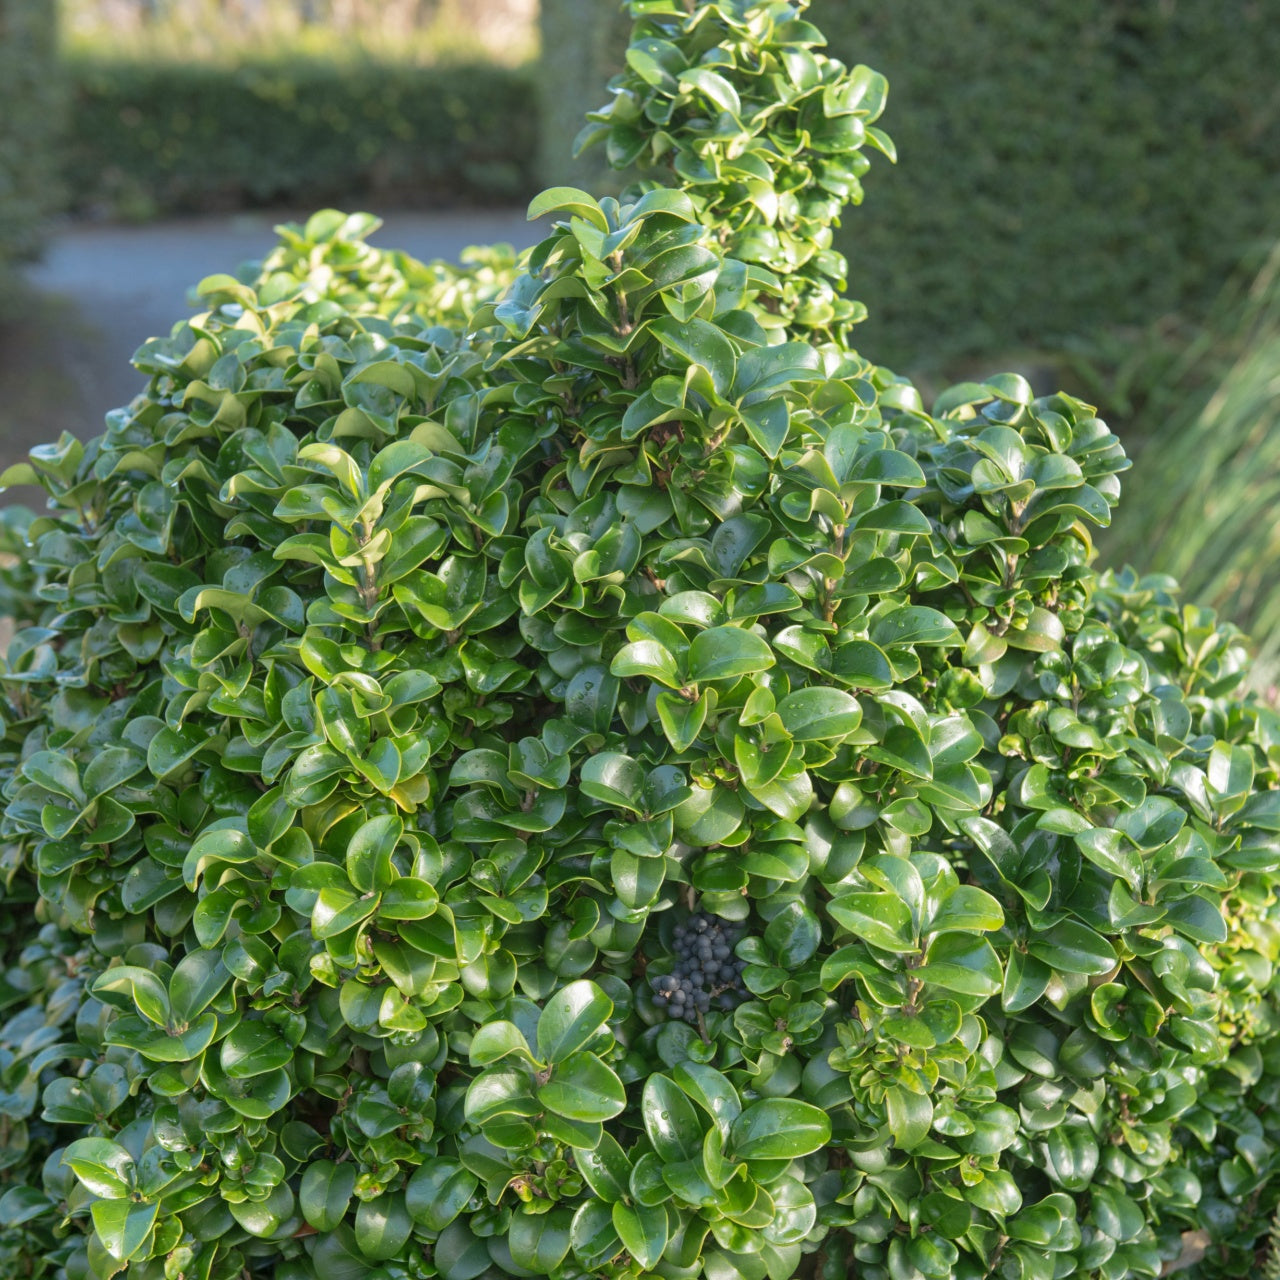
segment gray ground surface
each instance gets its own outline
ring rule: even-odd
[[[273,226],[297,215],[263,213],[229,218],[173,222],[134,227],[70,225],[54,237],[45,257],[25,273],[34,294],[20,320],[0,326],[0,465],[21,459],[32,445],[55,439],[64,429],[84,438],[98,433],[106,411],[129,400],[142,386],[128,360],[145,338],[164,333],[189,311],[185,292],[208,274],[231,270],[244,261],[262,256],[274,244]],[[404,249],[418,257],[455,259],[466,246],[506,240],[523,248],[538,236],[519,210],[387,215],[373,243]],[[14,492],[13,498],[30,500],[32,495]]]

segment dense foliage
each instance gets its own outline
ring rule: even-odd
[[[1030,349],[1116,325],[1145,324],[1175,309],[1200,317],[1239,258],[1280,222],[1280,116],[1273,108],[1274,67],[1280,62],[1280,28],[1269,5],[1241,5],[1225,23],[1219,0],[1049,0],[1032,5],[999,0],[813,0],[811,18],[829,37],[834,55],[871,64],[889,78],[898,104],[889,125],[905,163],[876,176],[874,199],[836,235],[836,247],[853,262],[852,291],[870,307],[869,343],[885,360],[944,365],[953,356]],[[545,43],[544,97],[571,95],[580,114],[602,99],[594,66],[583,72],[560,43]],[[563,28],[566,12],[581,23],[616,24],[616,6],[572,0],[543,0],[544,26]],[[554,103],[545,109],[558,120],[567,109]],[[1189,170],[1212,178],[1188,183]]]
[[[365,245],[372,220],[327,212],[292,228],[256,276],[205,280],[200,313],[138,351],[148,390],[85,446],[67,436],[4,477],[48,489],[50,512],[8,529],[31,549],[2,582],[23,613],[6,661],[0,1065],[0,1264],[7,1275],[144,1280],[399,1280],[660,1275],[673,1280],[1153,1278],[1196,1230],[1213,1236],[1201,1275],[1242,1275],[1277,1199],[1279,717],[1235,696],[1246,662],[1240,639],[1158,580],[1096,575],[1091,532],[1109,521],[1125,456],[1089,406],[1006,377],[955,388],[927,411],[913,388],[843,346],[840,326],[798,315],[832,274],[731,256],[759,225],[796,244],[784,196],[735,204],[649,183],[613,201],[555,188],[530,209],[558,220],[516,275],[499,255],[452,274]],[[638,63],[658,81],[649,123],[683,144],[715,110],[726,134],[771,83],[791,106],[768,124],[782,174],[813,165],[804,137],[859,136],[884,98],[875,74],[819,59],[801,3],[636,1]]]
[[[59,198],[58,149],[55,145],[62,113],[62,88],[54,67],[56,8],[43,0],[1,0],[0,5],[0,319],[12,319],[13,266],[36,253],[43,241],[46,220]]]
[[[528,71],[487,64],[428,67],[382,61],[277,56],[234,65],[78,57],[67,62],[73,97],[64,162],[72,210],[136,218],[233,208],[312,204],[373,197],[387,203],[428,207],[521,201],[535,188],[536,118],[528,109],[531,81]]]

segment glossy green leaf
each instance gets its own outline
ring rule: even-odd
[[[889,1087],[885,1093],[885,1103],[890,1133],[896,1146],[907,1151],[915,1149],[927,1138],[933,1120],[933,1106],[927,1094],[915,1092],[901,1087]]]
[[[357,1243],[363,1255],[374,1262],[398,1257],[409,1237],[413,1224],[405,1205],[404,1195],[397,1193],[389,1193],[361,1202],[357,1208],[355,1218],[355,1234]]]
[[[571,1245],[576,1258],[584,1267],[593,1268],[601,1267],[623,1250],[624,1246],[620,1236],[614,1226],[611,1205],[597,1200],[586,1200],[580,1205],[573,1218],[570,1230]]]
[[[472,1037],[469,1056],[472,1065],[487,1066],[511,1054],[525,1061],[534,1060],[529,1044],[523,1032],[513,1022],[502,1020],[487,1023],[479,1028]]]
[[[613,1012],[613,1001],[593,982],[582,980],[562,988],[545,1006],[538,1020],[537,1033],[538,1052],[546,1062],[555,1065],[587,1046],[599,1033]]]
[[[825,688],[807,688],[788,694],[778,705],[777,711],[787,732],[797,741],[838,741],[855,731],[862,719],[862,709],[856,698],[840,690]]]
[[[687,1097],[669,1077],[654,1073],[645,1083],[641,1101],[641,1112],[646,1132],[659,1159],[666,1163],[690,1160],[696,1157],[701,1148],[703,1127]]]
[[[916,972],[919,979],[927,984],[964,995],[988,997],[1000,991],[1004,983],[1004,974],[998,958],[990,943],[984,939],[961,933],[944,933],[935,937],[926,951],[923,966]]]
[[[230,1079],[243,1079],[279,1069],[289,1063],[293,1056],[292,1046],[272,1027],[263,1021],[243,1021],[219,1044],[220,1067]]]
[[[587,193],[575,188],[564,186],[546,189],[530,203],[527,216],[532,221],[553,212],[566,212],[585,219],[603,230],[607,230],[607,224],[596,200]]]
[[[581,773],[582,792],[601,803],[639,813],[643,805],[644,771],[638,762],[620,753],[603,753],[592,757],[584,763]]]
[[[794,1159],[820,1149],[831,1137],[831,1123],[826,1113],[811,1104],[788,1098],[770,1098],[748,1105],[733,1122],[730,1128],[728,1151],[734,1159],[759,1160]]]
[[[666,1208],[661,1205],[651,1207],[633,1206],[619,1201],[612,1205],[611,1216],[613,1228],[627,1251],[643,1269],[650,1270],[657,1266],[668,1243],[669,1229]]]
[[[834,920],[845,929],[872,945],[885,950],[901,953],[914,951],[918,945],[910,908],[895,893],[856,893],[843,895],[829,903],[827,909]]]
[[[1083,924],[1072,920],[1063,920],[1031,938],[1027,946],[1030,953],[1054,969],[1067,973],[1098,975],[1109,973],[1117,963],[1116,951],[1104,938]]]
[[[419,1165],[405,1187],[405,1206],[412,1219],[432,1231],[443,1231],[468,1205],[478,1184],[477,1176],[456,1161],[448,1160],[435,1160]]]
[[[611,1119],[624,1109],[626,1102],[625,1090],[613,1070],[591,1053],[579,1052],[567,1057],[555,1066],[548,1081],[538,1087],[537,1098],[549,1109],[571,1120],[590,1121]]]
[[[124,1262],[136,1256],[144,1246],[157,1221],[159,1206],[153,1203],[135,1203],[124,1200],[99,1200],[92,1204],[91,1211],[95,1232],[109,1255],[118,1262]]]
[[[130,1194],[134,1179],[134,1162],[132,1156],[121,1146],[105,1138],[79,1138],[69,1144],[63,1152],[62,1162],[68,1166],[83,1185],[95,1195],[110,1200],[124,1199]]]
[[[926,932],[938,933],[951,932],[988,932],[1000,929],[1004,923],[1004,913],[996,899],[983,890],[971,885],[960,885],[948,891],[927,922]]]
[[[535,1274],[546,1275],[554,1271],[561,1263],[569,1251],[571,1240],[571,1214],[566,1210],[553,1210],[549,1213],[529,1214],[517,1213],[513,1218],[508,1239],[512,1257],[516,1264]]]
[[[689,657],[689,678],[695,682],[731,679],[766,670],[774,665],[775,659],[767,643],[755,634],[734,626],[715,626],[699,633],[691,643]]]
[[[403,823],[394,814],[375,818],[364,824],[352,835],[346,850],[346,866],[352,885],[362,893],[381,892],[387,889],[397,877],[390,857],[403,831]]]
[[[575,1161],[587,1184],[600,1200],[611,1203],[628,1197],[631,1173],[631,1164],[618,1142],[607,1131],[595,1148],[578,1152],[575,1157]]]
[[[328,1159],[316,1161],[309,1165],[303,1175],[299,1192],[299,1206],[306,1221],[318,1231],[332,1231],[344,1219],[355,1187],[357,1169],[351,1164],[340,1165]]]

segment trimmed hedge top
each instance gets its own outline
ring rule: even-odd
[[[558,221],[515,274],[499,255],[452,273],[369,248],[370,219],[327,212],[292,228],[256,276],[205,280],[202,312],[137,353],[149,389],[86,446],[66,436],[2,479],[44,484],[53,503],[29,525],[25,616],[5,662],[4,931],[0,1260],[31,1276],[188,1280],[642,1276],[715,1280],[1153,1277],[1179,1252],[1183,1229],[1211,1226],[1225,1268],[1252,1254],[1274,1162],[1280,716],[1234,698],[1245,660],[1239,639],[1153,581],[1095,576],[1090,531],[1108,523],[1125,457],[1089,406],[1006,377],[955,388],[927,412],[911,387],[834,342],[801,342],[804,263],[787,279],[724,248],[744,227],[703,220],[689,193],[647,184],[614,201],[556,188],[529,211]],[[761,101],[757,77],[807,74],[812,35],[791,3],[635,1],[641,40],[699,47],[718,80],[689,79],[690,99]],[[867,74],[827,62],[817,111],[862,119]]]

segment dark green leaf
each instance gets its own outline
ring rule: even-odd
[[[548,1002],[539,1018],[537,1028],[538,1052],[546,1062],[553,1065],[561,1062],[591,1042],[599,1033],[613,1012],[613,1001],[593,982],[584,980],[571,983],[560,991]]]
[[[731,1125],[727,1152],[737,1160],[789,1160],[812,1153],[826,1144],[831,1136],[830,1120],[826,1113],[811,1104],[788,1098],[768,1098],[747,1106]]]
[[[303,1176],[299,1193],[299,1206],[305,1220],[319,1231],[325,1232],[334,1230],[345,1216],[354,1190],[357,1170],[351,1163],[340,1165],[331,1160],[320,1160],[309,1165]]]
[[[626,1102],[625,1090],[616,1074],[594,1054],[579,1051],[556,1065],[549,1080],[538,1088],[537,1097],[547,1108],[571,1120],[590,1121],[611,1119],[624,1109]]]

